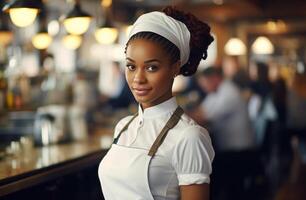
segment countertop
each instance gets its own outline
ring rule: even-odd
[[[24,149],[17,154],[8,157],[4,159],[0,160],[0,197],[20,190],[67,174],[95,164],[98,164],[103,157],[107,153],[107,148],[103,148],[105,145],[105,140],[108,140],[106,143],[109,143],[109,138],[101,135],[90,136],[88,139],[82,141],[39,147]]]

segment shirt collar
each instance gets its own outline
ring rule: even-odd
[[[142,109],[139,103],[138,110],[138,114],[140,118],[154,118],[159,116],[162,115],[172,112],[176,109],[178,105],[175,97],[173,97],[157,105],[144,109],[144,112]]]

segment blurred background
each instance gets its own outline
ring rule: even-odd
[[[190,116],[209,130],[216,150],[216,157],[212,181],[212,199],[220,200],[231,199],[282,199],[286,200],[305,199],[306,177],[306,65],[306,0],[301,0],[107,0],[0,0],[0,163],[10,161],[10,155],[20,152],[19,146],[25,143],[34,148],[42,147],[87,140],[98,135],[102,137],[100,147],[109,148],[113,127],[121,117],[137,111],[137,105],[124,79],[125,59],[124,50],[130,25],[142,14],[154,10],[159,10],[168,5],[173,5],[182,10],[193,14],[210,25],[215,40],[209,48],[207,60],[201,62],[196,76],[187,78],[180,76],[176,77],[173,90],[182,106]],[[229,129],[240,130],[241,134],[230,133]],[[15,164],[10,163],[11,169],[20,170]]]

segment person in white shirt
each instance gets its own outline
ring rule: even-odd
[[[208,132],[183,113],[172,94],[173,79],[178,75],[190,76],[196,72],[200,60],[207,58],[207,49],[213,38],[210,33],[210,26],[198,20],[195,16],[181,12],[171,7],[167,7],[161,12],[150,12],[139,17],[132,27],[125,51],[126,55],[126,80],[135,98],[140,105],[136,115],[123,118],[115,128],[114,141],[110,149],[99,165],[99,174],[103,195],[106,200],[120,200],[124,199],[139,200],[209,200],[209,187],[212,161],[214,157],[214,152]]]
[[[208,124],[208,129],[211,134],[212,140],[216,153],[216,158],[214,162],[213,182],[212,193],[213,199],[244,199],[248,198],[247,191],[250,188],[246,188],[245,182],[248,182],[249,177],[253,176],[253,172],[256,165],[255,162],[255,136],[251,126],[250,120],[248,116],[247,103],[241,94],[238,87],[230,80],[224,79],[221,68],[213,66],[205,69],[199,75],[198,80],[200,87],[208,93],[208,94],[195,112],[190,112],[190,116],[200,123]]]

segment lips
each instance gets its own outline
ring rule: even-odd
[[[147,88],[135,87],[133,89],[134,93],[138,96],[143,96],[147,95],[150,91],[152,89]]]

